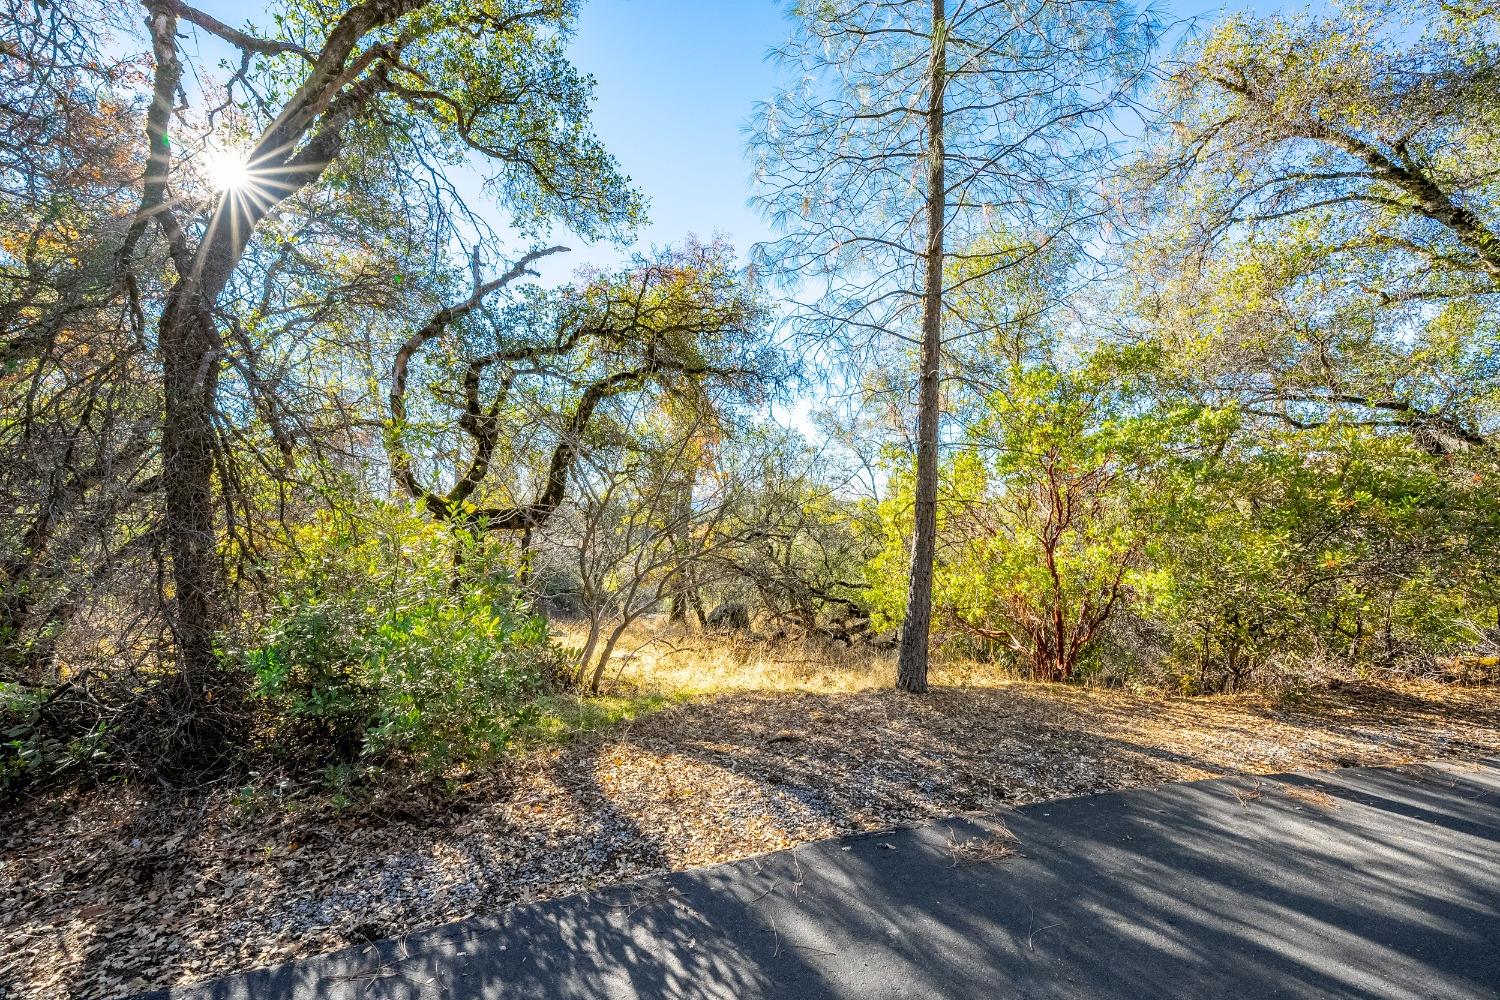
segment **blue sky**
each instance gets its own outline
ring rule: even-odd
[[[741,253],[770,233],[748,202],[751,192],[744,127],[756,102],[773,96],[780,82],[778,70],[765,58],[768,50],[782,42],[790,30],[782,0],[585,0],[573,51],[574,64],[597,78],[596,128],[601,138],[651,202],[651,224],[641,232],[640,246],[676,242],[690,232],[706,238],[718,230],[729,236]],[[1224,9],[1219,3],[1180,0],[1156,4],[1165,18],[1211,17]],[[578,248],[569,261],[558,257],[548,276],[564,274],[583,261],[603,263],[619,256],[612,248]],[[1230,4],[1232,8],[1262,11],[1294,6],[1256,0]]]
[[[772,96],[778,75],[764,57],[788,30],[779,4],[770,0],[594,0],[585,4],[573,52],[575,65],[597,77],[595,124],[600,137],[651,202],[651,223],[641,234],[642,245],[674,243],[690,232],[706,238],[718,230],[731,237],[741,252],[768,233],[748,203],[750,169],[744,155],[744,125],[755,101]],[[572,257],[608,258],[612,251],[602,248]]]

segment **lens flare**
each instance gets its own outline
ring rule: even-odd
[[[231,150],[210,150],[205,154],[204,168],[207,179],[214,189],[223,192],[236,192],[244,190],[252,184],[252,178],[245,156],[242,152]]]

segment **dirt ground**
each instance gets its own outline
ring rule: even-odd
[[[623,725],[517,755],[486,774],[450,782],[447,788],[390,792],[349,804],[211,789],[188,793],[117,788],[55,797],[0,816],[0,998],[114,997],[335,949],[504,907],[670,870],[735,859],[848,832],[917,823],[934,817],[1111,789],[1222,775],[1500,755],[1500,689],[1414,684],[1347,686],[1284,700],[1249,695],[1190,699],[968,677],[916,699],[887,689],[740,691],[698,696]]]

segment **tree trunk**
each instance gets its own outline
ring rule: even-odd
[[[180,280],[163,313],[158,334],[163,366],[165,415],[162,466],[166,508],[165,529],[171,561],[174,596],[172,625],[178,650],[180,683],[189,702],[196,703],[204,694],[199,685],[218,671],[214,635],[225,622],[221,570],[217,554],[214,501],[215,433],[213,422],[213,402],[219,374],[219,339],[209,311],[212,300],[194,276]]]
[[[700,629],[707,629],[707,616],[701,593],[698,588],[696,580],[688,587],[689,600]]]
[[[674,513],[676,524],[672,539],[678,579],[669,599],[668,624],[687,626],[687,615],[690,605],[697,602],[697,596],[693,592],[693,583],[688,559],[693,525],[692,499],[696,484],[697,470],[695,462],[687,470],[674,498]]]
[[[622,619],[611,632],[596,661],[593,672],[588,685],[588,693],[595,695],[599,694],[603,678],[617,643],[632,620],[628,617]]]
[[[927,690],[928,652],[935,553],[943,293],[944,236],[946,201],[943,146],[946,31],[944,0],[932,0],[932,42],[927,119],[929,155],[926,195],[927,229],[924,268],[915,490],[915,519],[907,610],[901,634],[897,687],[916,694]]]
[[[576,682],[579,687],[583,687],[589,676],[590,669],[593,663],[593,656],[599,639],[601,622],[596,613],[591,611],[590,616],[588,634],[584,645],[577,658],[576,675]]]
[[[691,564],[680,564],[680,582],[674,590],[669,600],[668,623],[688,627],[687,611],[692,610],[700,628],[706,627],[706,613]]]

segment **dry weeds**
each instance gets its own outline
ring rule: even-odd
[[[1262,792],[1258,781],[1254,786],[1243,788],[1236,788],[1232,789],[1234,795],[1241,806],[1248,809],[1251,803],[1262,798]]]
[[[1001,825],[997,829],[983,836],[969,838],[961,841],[950,835],[948,849],[954,867],[965,867],[973,865],[994,863],[1015,856],[1018,848],[1018,841],[1008,829]]]

